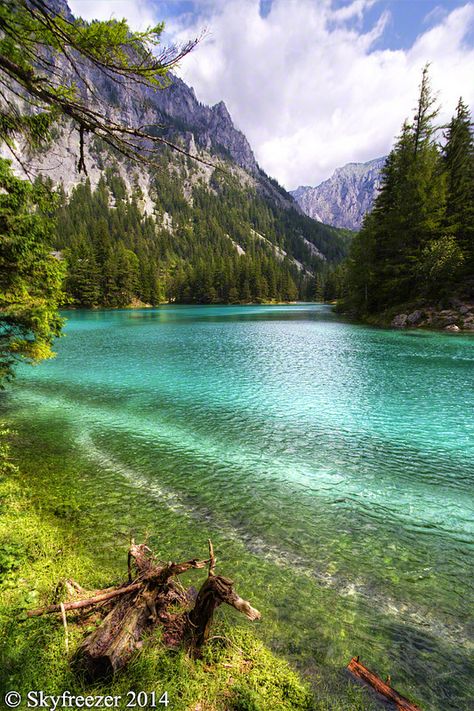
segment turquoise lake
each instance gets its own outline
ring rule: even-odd
[[[57,358],[34,368],[23,368],[2,401],[2,417],[12,423],[22,444],[21,458],[34,486],[46,487],[54,500],[75,502],[82,528],[103,556],[124,556],[131,532],[139,538],[149,532],[151,546],[166,560],[206,556],[208,536],[215,542],[219,571],[232,577],[239,593],[262,611],[262,621],[253,626],[258,635],[309,673],[314,664],[342,670],[354,654],[383,677],[391,673],[393,685],[428,709],[461,711],[472,707],[474,696],[474,336],[416,331],[401,332],[373,329],[344,322],[328,306],[302,304],[291,306],[168,306],[150,310],[68,312],[65,336],[57,342]]]

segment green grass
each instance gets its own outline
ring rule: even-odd
[[[286,662],[273,654],[257,637],[249,625],[231,625],[218,614],[213,637],[205,648],[202,660],[192,660],[184,650],[171,651],[161,644],[159,631],[145,640],[142,650],[125,669],[107,683],[91,685],[75,674],[70,664],[70,658],[84,634],[93,629],[93,618],[83,621],[69,613],[69,640],[70,654],[66,654],[64,632],[60,617],[56,615],[27,618],[25,610],[65,599],[61,581],[71,577],[88,589],[105,587],[123,580],[124,569],[98,559],[77,532],[78,504],[73,501],[48,501],[44,497],[35,501],[31,488],[22,485],[22,475],[10,461],[5,432],[0,430],[0,698],[9,690],[19,691],[24,698],[29,690],[41,690],[46,694],[60,695],[65,689],[74,694],[97,694],[123,697],[117,708],[126,708],[129,691],[155,693],[157,701],[166,690],[170,709],[196,711],[310,711],[365,711],[370,708],[365,690],[348,683],[344,688],[333,689],[323,674],[316,674],[316,699],[312,690]]]

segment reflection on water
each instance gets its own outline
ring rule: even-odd
[[[58,358],[35,369],[24,369],[7,402],[8,412],[27,442],[41,449],[43,465],[34,467],[37,485],[46,484],[54,495],[78,496],[91,537],[103,540],[106,527],[111,549],[133,529],[140,533],[150,529],[164,556],[193,555],[210,534],[221,551],[222,564],[266,613],[259,632],[286,653],[340,666],[358,652],[380,671],[396,673],[397,685],[435,709],[466,709],[473,694],[472,631],[474,517],[472,486],[474,475],[474,340],[468,336],[376,330],[341,322],[327,306],[300,305],[279,307],[165,307],[153,310],[69,313],[66,337],[58,341]]]

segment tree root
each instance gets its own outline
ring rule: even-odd
[[[128,581],[120,586],[99,591],[86,591],[74,581],[69,580],[63,585],[70,596],[85,595],[90,596],[29,611],[28,616],[33,617],[45,614],[60,613],[66,630],[65,616],[67,611],[74,611],[80,614],[93,608],[106,613],[99,627],[85,638],[74,655],[73,662],[88,678],[95,679],[112,674],[126,665],[135,652],[141,648],[144,636],[160,625],[163,631],[163,643],[174,647],[183,643],[187,646],[192,656],[200,656],[202,647],[209,638],[214,612],[221,603],[229,604],[252,620],[260,619],[260,613],[235,592],[232,581],[215,573],[216,560],[212,543],[209,539],[209,558],[205,560],[194,559],[180,563],[160,563],[146,544],[136,544],[132,539],[128,554]],[[191,569],[202,569],[208,565],[208,575],[197,594],[194,588],[185,589],[176,578]]]

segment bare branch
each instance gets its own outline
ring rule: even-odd
[[[214,164],[161,136],[152,135],[145,125],[139,127],[129,126],[113,120],[108,115],[108,108],[86,77],[87,66],[92,66],[101,71],[108,79],[130,92],[140,85],[161,88],[168,82],[167,72],[192,51],[203,35],[180,46],[174,45],[165,47],[157,57],[150,49],[158,42],[161,26],[142,33],[130,34],[128,39],[119,38],[102,57],[88,40],[87,25],[54,13],[44,0],[17,0],[13,5],[19,6],[54,39],[53,48],[49,49],[41,37],[36,37],[34,32],[26,32],[13,12],[11,22],[3,19],[1,28],[20,47],[24,47],[27,64],[17,62],[9,55],[0,54],[0,81],[24,101],[44,110],[57,110],[77,124],[80,139],[78,170],[86,172],[84,149],[84,135],[86,131],[98,136],[110,146],[131,160],[148,166],[161,167],[153,158],[156,149],[163,146],[212,168],[218,168]],[[64,86],[64,76],[43,48],[64,58],[73,75],[78,78],[95,101],[96,107],[86,104],[71,93],[67,94],[61,91]],[[22,87],[20,91],[11,88],[12,81]],[[43,77],[37,70],[38,66],[48,73]]]
[[[213,546],[211,539],[208,539],[209,553],[209,559],[210,557],[209,566],[209,570],[208,575],[211,576],[215,574],[216,559],[215,558]]]

